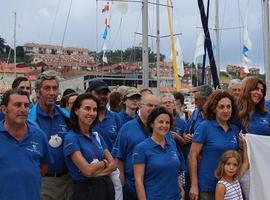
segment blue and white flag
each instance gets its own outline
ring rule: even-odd
[[[248,30],[248,25],[247,27],[248,22],[249,10],[249,0],[247,3],[247,7],[245,21],[243,33],[243,45],[242,50],[243,60],[243,64],[246,65],[249,63],[251,63],[251,61],[249,57],[249,52],[252,48],[252,43],[249,37]]]
[[[106,40],[108,32],[108,27],[106,26],[104,30],[102,38],[105,40]]]
[[[248,55],[249,51],[252,49],[252,45],[251,41],[249,37],[247,25],[244,26],[243,41],[242,53],[243,55],[243,63],[246,64],[250,63],[251,61]]]

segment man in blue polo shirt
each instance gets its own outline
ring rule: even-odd
[[[197,126],[202,122],[204,121],[202,109],[207,99],[211,94],[213,91],[212,87],[208,85],[202,85],[198,87],[197,87],[194,93],[194,99],[196,108],[193,112],[191,116],[186,125],[185,132],[183,135],[186,144],[185,145],[183,149],[183,154],[186,161],[187,163],[187,157],[189,153],[191,145],[193,135]],[[186,199],[189,200],[190,180],[190,176],[188,170],[185,175],[185,181],[186,181],[184,186]]]
[[[63,142],[64,136],[68,129],[69,117],[69,113],[64,109],[62,109],[55,104],[58,95],[59,83],[57,75],[55,71],[50,70],[44,72],[40,74],[38,79],[35,84],[35,88],[38,100],[38,103],[32,106],[31,111],[30,109],[28,120],[33,124],[42,129],[46,134],[49,145],[54,161],[54,163],[49,165],[48,172],[42,180],[42,185],[41,196],[43,200],[51,199],[58,200],[66,200],[71,198],[72,186],[72,182],[67,172],[67,168],[65,164],[63,150]]]
[[[28,93],[29,99],[31,95],[31,84],[27,77],[18,77],[16,78],[15,78],[12,84],[12,89],[14,89],[18,88]],[[1,110],[0,108],[0,121],[4,119],[4,115]],[[31,108],[32,104],[30,102],[29,108]]]
[[[111,151],[120,128],[120,123],[121,125],[120,119],[117,115],[117,113],[112,112],[108,110],[106,106],[107,106],[110,91],[108,86],[103,80],[99,79],[94,79],[89,82],[89,86],[86,92],[88,92],[95,96],[98,100],[99,104],[98,121],[93,130],[94,131],[98,132],[103,138],[105,142],[108,147],[109,151]]]
[[[118,115],[121,121],[121,126],[122,126],[127,122],[133,119],[137,116],[137,113],[140,101],[141,95],[137,89],[138,88],[132,87],[130,87],[126,89],[124,93],[123,102],[125,108],[123,109],[122,110]]]
[[[113,149],[112,154],[116,159],[118,167],[120,171],[120,179],[124,188],[124,199],[129,199],[133,200],[137,198],[135,187],[133,168],[132,159],[132,155],[134,147],[145,139],[149,137],[149,134],[147,130],[146,125],[147,119],[149,115],[154,108],[159,105],[159,101],[157,97],[151,94],[149,94],[142,97],[139,108],[139,116],[123,125],[120,130],[118,135]]]
[[[1,185],[0,190],[0,196],[1,200],[9,200],[13,199],[28,200],[35,200],[40,199],[41,175],[46,174],[48,168],[47,164],[51,162],[51,159],[45,135],[42,131],[27,122],[27,118],[29,107],[29,98],[27,92],[15,89],[16,90],[9,90],[3,95],[2,104],[2,110],[5,115],[4,120],[0,122],[0,181]]]
[[[98,132],[103,138],[107,146],[110,153],[114,144],[119,130],[121,125],[120,119],[117,115],[117,113],[112,112],[107,109],[107,105],[109,97],[109,93],[110,91],[108,86],[103,80],[99,79],[94,79],[89,82],[89,86],[86,92],[88,92],[95,96],[98,100],[99,104],[98,121],[93,129],[94,132]],[[114,185],[115,193],[115,199],[117,200],[121,200],[123,195],[122,194],[122,190],[121,183],[119,179],[119,170],[115,170],[115,171],[111,173],[110,177]]]

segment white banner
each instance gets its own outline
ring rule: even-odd
[[[269,158],[270,146],[270,137],[268,136],[262,136],[250,134],[247,134],[246,136],[248,148],[248,154],[250,166],[250,186],[249,199],[252,200],[265,200],[270,199],[270,188],[269,190],[270,182],[270,162]]]

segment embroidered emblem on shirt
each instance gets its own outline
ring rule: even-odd
[[[62,142],[62,138],[57,135],[59,134],[55,134],[55,135],[50,136],[49,145],[54,148],[58,148],[57,147],[61,146]]]

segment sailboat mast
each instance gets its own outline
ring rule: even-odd
[[[219,78],[220,75],[220,36],[219,19],[219,0],[216,0],[215,7],[215,23],[216,39],[216,58],[217,74]]]
[[[14,14],[15,19],[14,26],[14,77],[15,79],[17,75],[16,72],[16,11]]]
[[[219,78],[218,75],[217,71],[216,64],[213,52],[211,38],[209,31],[208,24],[208,22],[204,7],[204,3],[203,0],[198,0],[198,5],[200,13],[202,24],[206,40],[205,39],[205,43],[209,59],[211,71],[214,87],[215,88],[220,88]]]
[[[142,28],[143,38],[142,45],[143,45],[142,49],[143,59],[142,58],[143,63],[142,68],[143,66],[143,87],[145,88],[149,88],[149,60],[148,43],[148,0],[143,0],[142,7]]]
[[[170,0],[167,0],[167,9],[169,25],[170,36],[171,44],[172,53],[173,63],[173,70],[175,83],[176,89],[178,92],[180,89],[180,81],[179,81],[177,65],[176,60],[176,50],[174,41],[174,37],[173,30],[171,14],[170,10],[171,6]]]
[[[160,93],[160,24],[159,20],[160,16],[159,11],[159,0],[156,0],[156,29],[157,34],[156,39],[156,61],[157,69],[156,67],[157,71],[157,86],[158,96]]]
[[[268,100],[270,97],[270,85],[269,87],[270,81],[269,83],[270,75],[270,63],[269,59],[270,55],[270,49],[269,44],[270,46],[269,31],[269,0],[263,0],[263,34],[264,32],[263,36],[264,44],[263,42],[264,48],[264,67],[266,75],[265,82],[266,80],[267,89],[266,94]]]

